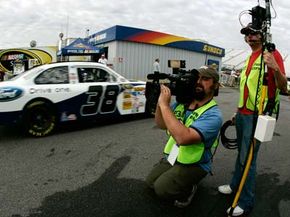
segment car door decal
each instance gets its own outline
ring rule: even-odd
[[[101,86],[90,86],[88,90],[88,92],[86,92],[87,96],[87,100],[86,104],[81,106],[80,114],[83,116],[88,116],[97,114],[99,103],[100,105],[100,101],[103,91],[103,87]]]
[[[86,104],[81,106],[80,113],[83,116],[90,116],[95,115],[99,113],[101,114],[108,113],[113,113],[116,109],[116,107],[117,97],[120,91],[120,86],[118,85],[111,85],[105,86],[100,85],[96,86],[90,86],[87,93],[87,99]]]
[[[115,111],[116,107],[117,97],[120,91],[120,89],[119,85],[108,85],[104,94],[104,98],[103,98],[101,106],[100,113],[111,113]]]

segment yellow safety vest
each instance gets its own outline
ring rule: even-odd
[[[257,100],[256,111],[258,111],[259,107],[262,88],[264,75],[264,66],[262,69],[260,79],[259,88],[259,92],[257,93],[258,83],[261,64],[261,54],[255,61],[248,76],[247,77],[246,72],[250,57],[249,56],[247,60],[245,66],[242,71],[240,77],[240,94],[239,103],[238,107],[241,108],[245,105],[248,110],[255,111],[255,107],[256,93],[257,95],[258,93]],[[277,87],[275,95],[275,106],[273,112],[277,113],[279,102],[279,90]],[[249,91],[248,96],[245,103],[244,101],[244,90],[245,86],[247,86]],[[266,106],[268,101],[268,86],[266,86],[266,93],[264,105],[264,110]]]
[[[205,147],[204,143],[200,143],[196,144],[192,144],[184,146],[179,146],[179,151],[177,159],[177,162],[184,164],[191,164],[196,163],[200,161],[204,153]],[[212,107],[217,105],[217,103],[212,99],[210,102],[197,109],[190,114],[186,119],[184,124],[186,127],[190,127],[192,123],[198,119],[203,113]],[[180,104],[175,108],[174,113],[177,119],[182,120],[185,114],[185,106],[182,104]],[[170,136],[164,149],[164,153],[168,155],[172,149],[173,145],[177,144],[174,138],[170,135]],[[217,145],[217,139],[213,144],[212,146]]]

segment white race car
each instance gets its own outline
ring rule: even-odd
[[[23,73],[7,81],[0,82],[0,124],[4,125],[22,123],[26,132],[31,135],[38,137],[45,136],[51,133],[60,122],[74,121],[79,120],[91,120],[102,115],[125,115],[141,113],[145,112],[146,99],[145,98],[145,86],[146,82],[140,81],[130,81],[103,64],[88,62],[63,62],[39,66]]]

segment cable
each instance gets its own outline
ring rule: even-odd
[[[226,131],[230,126],[234,126],[233,122],[231,121],[233,120],[229,120],[225,122],[222,126],[220,132],[220,136],[221,142],[225,148],[230,149],[234,149],[238,148],[237,143],[237,138],[233,139],[227,137],[226,135]]]

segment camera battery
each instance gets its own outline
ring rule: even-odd
[[[258,140],[262,142],[264,142],[271,141],[273,136],[276,122],[276,119],[270,116],[266,115],[259,115],[256,128],[254,137]]]

